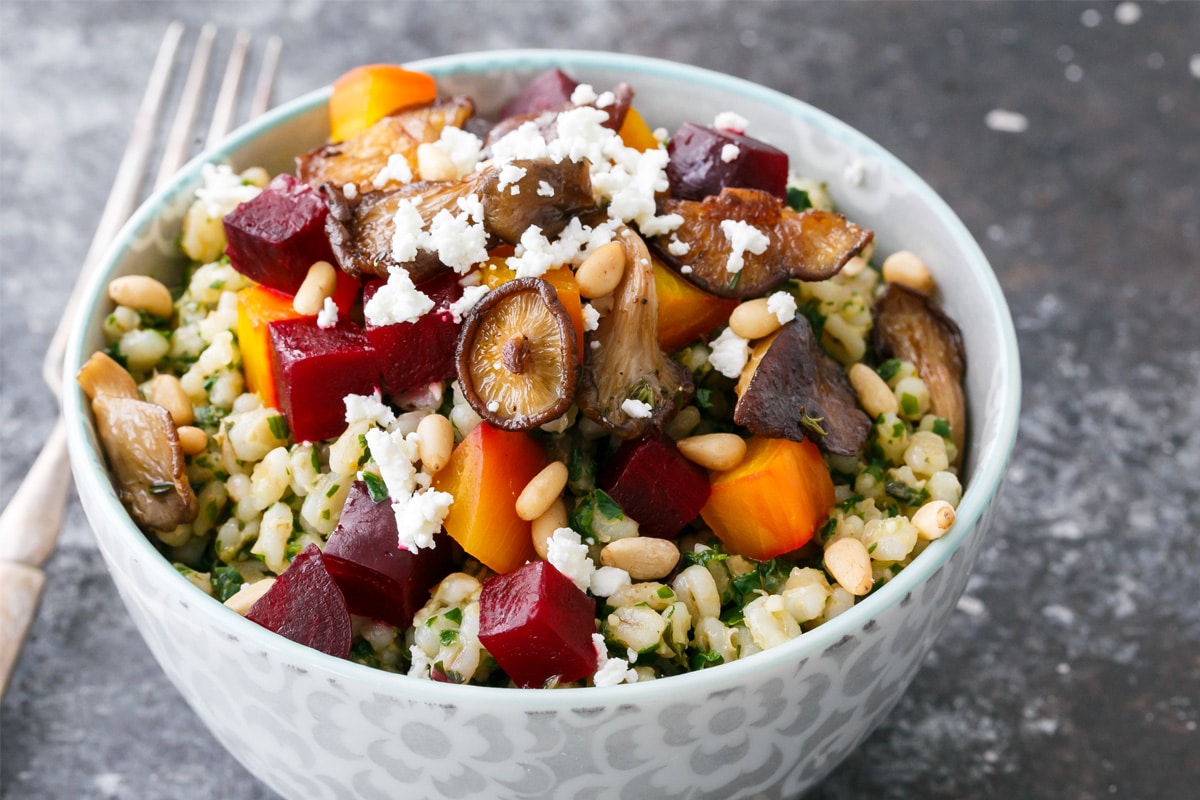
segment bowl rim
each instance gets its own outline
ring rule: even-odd
[[[999,327],[994,333],[1000,344],[995,401],[989,408],[996,416],[994,434],[984,445],[989,457],[980,459],[965,487],[955,526],[885,585],[837,617],[784,644],[731,663],[648,682],[545,692],[421,681],[331,656],[274,634],[216,602],[180,575],[135,525],[116,496],[90,430],[85,398],[78,388],[63,393],[62,408],[74,475],[81,495],[91,497],[132,557],[144,562],[154,579],[205,626],[224,630],[259,650],[389,696],[416,691],[422,701],[433,704],[472,703],[494,707],[551,709],[663,700],[667,692],[679,696],[746,686],[750,677],[818,654],[894,606],[937,572],[968,538],[999,491],[1016,441],[1021,389],[1017,342],[1011,316],[997,279],[979,245],[945,201],[907,165],[864,134],[806,102],[748,80],[696,66],[650,57],[606,52],[552,49],[483,50],[406,62],[407,67],[442,76],[558,67],[615,70],[630,76],[645,75],[738,94],[773,107],[875,159],[929,205],[968,260],[966,267],[980,284]],[[147,199],[120,230],[86,285],[82,300],[87,313],[77,316],[67,344],[63,385],[75,387],[74,374],[85,359],[88,324],[104,299],[106,282],[132,241],[152,224],[179,192],[198,181],[202,164],[221,161],[266,131],[310,112],[328,100],[329,85],[287,102],[230,134],[225,140],[188,162],[168,184]],[[119,566],[98,532],[96,539],[111,570]]]

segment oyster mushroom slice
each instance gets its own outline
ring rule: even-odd
[[[690,371],[683,365],[670,359],[659,347],[657,339],[657,299],[650,254],[641,236],[623,225],[616,231],[616,238],[626,249],[626,269],[614,293],[612,310],[601,317],[597,328],[589,337],[589,344],[598,343],[598,347],[585,347],[585,362],[581,376],[578,404],[582,413],[623,439],[636,439],[661,428],[678,410],[689,402],[695,390]],[[630,408],[644,409],[644,406],[626,405],[625,400],[634,400],[650,408],[645,415],[630,414]]]
[[[541,278],[523,278],[510,281],[487,294],[469,313],[463,325],[456,352],[456,366],[460,385],[470,405],[483,419],[500,428],[512,431],[530,430],[558,418],[569,408],[575,396],[579,369],[574,325],[552,286]]]
[[[743,298],[762,296],[791,278],[809,281],[823,280],[833,276],[871,241],[873,234],[836,213],[815,209],[797,212],[769,193],[755,189],[726,187],[717,195],[696,201],[667,198],[659,202],[659,215],[678,214],[684,221],[674,232],[650,239],[650,244],[663,260],[692,283],[711,293],[722,297]],[[746,223],[766,236],[769,243],[761,253],[743,251],[744,266],[738,272],[730,272],[728,267],[733,250],[730,239],[721,224],[726,221]],[[686,253],[677,245],[670,247],[675,240],[687,245]]]
[[[457,202],[473,194],[478,197],[483,208],[485,230],[492,236],[510,244],[517,244],[528,227],[538,227],[546,237],[557,237],[572,219],[597,214],[587,161],[555,163],[548,159],[512,161],[508,170],[493,164],[453,182],[415,182],[387,192],[367,192],[350,202],[336,187],[323,189],[331,210],[326,219],[326,228],[335,257],[343,270],[351,274],[386,277],[389,266],[404,266],[416,284],[443,269],[434,252],[419,249],[415,260],[398,264],[392,256],[393,217],[404,200],[414,204],[426,226],[444,209],[455,215],[462,213]]]
[[[797,441],[812,439],[823,451],[843,455],[856,455],[862,447],[871,429],[871,419],[858,408],[857,397],[842,367],[822,350],[806,318],[800,316],[757,344],[738,384],[738,399],[734,412],[734,421],[759,436]]]
[[[964,453],[966,409],[962,381],[967,366],[961,332],[956,323],[930,302],[925,294],[896,283],[890,283],[876,302],[874,310],[873,346],[881,358],[893,357],[913,363],[930,393],[930,412],[947,420],[957,452],[956,466]]]
[[[185,459],[173,421],[165,408],[139,399],[133,378],[115,361],[103,353],[95,353],[79,372],[77,380],[91,401],[98,435],[111,469],[119,498],[138,522],[145,527],[161,531],[171,531],[179,525],[194,520],[198,511],[197,499],[187,479]]]

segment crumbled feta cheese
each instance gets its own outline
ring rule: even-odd
[[[446,126],[442,131],[438,140],[433,144],[447,154],[454,164],[459,177],[466,175],[476,168],[480,158],[483,142],[476,136],[469,132],[453,126]]]
[[[711,352],[708,357],[708,362],[721,374],[732,379],[737,379],[746,364],[750,354],[749,341],[737,335],[730,328],[726,328],[719,336],[710,343]]]
[[[722,231],[730,243],[730,253],[726,267],[730,273],[738,273],[744,267],[744,253],[749,252],[757,255],[763,253],[769,245],[769,238],[763,232],[742,220],[734,220],[726,219],[721,221],[720,226]]]
[[[796,317],[797,305],[794,296],[785,291],[778,291],[767,297],[767,310],[776,317],[781,325],[785,325]]]
[[[690,245],[686,242],[679,240],[675,234],[672,234],[667,246],[668,252],[672,255],[680,257],[687,254],[690,250]]]
[[[415,204],[411,200],[405,199],[398,203],[392,219],[393,233],[391,244],[391,251],[394,262],[401,263],[412,261],[416,256],[419,248],[424,227],[424,221]]]
[[[464,212],[456,216],[447,209],[440,210],[431,222],[427,236],[423,236],[420,248],[435,253],[442,262],[460,274],[465,274],[475,264],[487,259],[488,234],[484,226],[482,205],[477,195],[472,194],[459,200],[459,206]]]
[[[748,129],[749,123],[747,119],[736,112],[730,111],[723,111],[716,115],[713,122],[713,127],[717,129],[740,134],[744,133]]]
[[[499,402],[494,400],[487,403],[486,407],[489,412],[494,413],[499,412]]]
[[[372,185],[377,188],[384,188],[389,182],[410,183],[413,178],[412,170],[405,156],[394,153],[389,156],[386,165],[372,178]]]
[[[432,299],[416,289],[407,271],[400,267],[389,267],[389,278],[364,305],[364,315],[367,322],[377,326],[396,323],[414,321],[435,307]]]
[[[600,566],[592,575],[589,588],[592,594],[597,597],[609,597],[622,587],[631,585],[632,581],[628,572],[618,567],[606,566]]]
[[[449,309],[455,323],[461,322],[463,317],[491,290],[485,284],[463,286],[463,293],[461,297],[450,304]]]
[[[602,634],[593,634],[593,642],[597,655],[597,669],[593,676],[593,684],[597,687],[615,686],[624,683],[634,683],[639,679],[636,670],[629,668],[628,662],[619,658],[608,658],[607,649]]]
[[[417,472],[415,465],[419,460],[418,436],[415,432],[404,435],[401,431],[388,432],[373,427],[365,434],[370,452],[388,489],[398,530],[398,542],[401,547],[413,551],[435,548],[434,535],[439,532],[453,499],[453,495],[427,488],[431,480],[427,474]]]
[[[643,401],[632,398],[626,398],[621,405],[621,410],[631,418],[639,419],[643,419],[651,417],[653,412],[653,407],[649,404]]]
[[[550,198],[555,196],[555,191],[552,185],[548,182],[544,180],[540,180],[537,192],[538,196]]]
[[[339,317],[338,307],[331,297],[325,297],[322,308],[317,316],[317,323],[319,328],[326,329],[336,327]]]
[[[228,164],[204,164],[201,168],[202,185],[196,191],[195,195],[198,201],[204,201],[207,217],[217,220],[229,213],[239,204],[253,199],[261,193],[261,188],[252,184],[245,183],[239,174],[235,173]]]
[[[670,135],[668,130],[664,127],[660,127],[653,130],[652,133],[653,137],[660,143],[666,143],[669,139]]]
[[[611,91],[604,91],[595,99],[595,106],[601,109],[605,109],[613,105],[616,101],[615,94]]]
[[[592,350],[598,350],[602,344],[598,340],[592,340],[589,345]]]
[[[546,560],[578,587],[582,591],[588,590],[595,567],[589,556],[587,545],[583,544],[578,533],[567,527],[556,529],[548,540]]]
[[[358,196],[357,183],[349,182],[342,186],[342,192],[346,199],[353,200]]]
[[[730,143],[726,143],[722,148],[720,157],[723,163],[729,163],[735,161],[740,154],[740,149],[736,144]]]
[[[521,180],[527,173],[527,169],[523,167],[510,163],[502,166],[499,172],[497,183],[497,188],[502,189]]]
[[[583,327],[586,333],[597,329],[601,314],[591,303],[584,305],[582,309]]]
[[[347,394],[343,399],[346,411],[345,420],[349,426],[361,422],[368,422],[383,428],[388,428],[397,420],[393,411],[388,405],[383,403],[381,394],[378,390],[372,395]]]
[[[687,275],[693,273],[693,267],[690,265],[683,265],[680,269],[681,274]]]
[[[586,105],[595,103],[597,99],[597,95],[592,85],[581,83],[575,87],[570,97],[570,102],[574,105]]]

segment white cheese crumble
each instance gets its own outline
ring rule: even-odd
[[[726,143],[722,148],[720,156],[722,162],[727,163],[735,161],[740,156],[740,149],[736,144],[730,143]]]
[[[372,185],[377,188],[384,188],[389,182],[410,183],[413,178],[412,170],[407,160],[403,155],[394,153],[389,156],[386,165],[372,178]]]
[[[527,175],[527,169],[523,167],[509,163],[500,168],[498,177],[497,188],[502,189],[519,181]]]
[[[538,186],[537,195],[543,197],[555,197],[555,191],[552,185],[548,182],[544,180],[540,180]]]
[[[318,313],[317,318],[318,327],[322,329],[328,329],[336,327],[339,317],[338,307],[331,297],[325,297],[322,308]]]
[[[342,185],[342,192],[346,199],[353,200],[358,196],[357,184],[353,182],[348,182]]]
[[[449,309],[455,323],[460,323],[463,318],[490,290],[486,285],[478,284],[465,286],[461,297],[450,304]]]
[[[747,129],[749,125],[748,120],[744,117],[737,113],[732,111],[723,111],[716,115],[713,122],[713,127],[718,130],[722,130],[740,134],[744,133]]]
[[[595,331],[598,327],[601,314],[591,303],[583,305],[582,311],[583,327],[586,332]]]
[[[416,471],[415,465],[419,460],[419,436],[415,432],[404,435],[401,431],[388,432],[374,427],[365,434],[369,450],[380,471],[380,475],[388,489],[397,526],[399,546],[412,551],[435,548],[434,535],[439,532],[454,498],[449,494],[428,488],[431,482],[430,475]]]
[[[710,353],[707,361],[721,374],[732,379],[737,379],[746,364],[750,354],[749,341],[737,335],[727,327],[719,336],[710,343]]]
[[[643,419],[651,417],[653,412],[653,407],[649,404],[643,401],[632,398],[626,398],[621,405],[621,410],[631,418],[639,419]]]
[[[547,543],[547,561],[572,582],[582,591],[587,591],[590,585],[595,566],[588,554],[588,546],[582,543],[580,535],[569,527],[555,529]]]
[[[767,311],[774,315],[781,325],[785,325],[796,317],[797,305],[794,296],[785,291],[777,291],[767,298]]]
[[[603,91],[596,99],[595,104],[597,108],[605,109],[613,105],[616,101],[615,94],[611,91]]]
[[[727,271],[731,273],[739,273],[744,266],[744,253],[749,252],[757,255],[765,252],[769,244],[769,238],[760,230],[742,220],[727,220],[721,220],[720,227],[730,244],[730,253],[726,267]]]
[[[229,213],[240,203],[252,200],[262,192],[261,188],[252,184],[245,183],[239,174],[235,173],[228,164],[205,164],[200,168],[203,184],[195,192],[196,199],[204,202],[207,216],[213,219],[218,219]]]
[[[411,261],[416,257],[421,241],[421,237],[424,227],[424,221],[417,207],[411,200],[406,199],[399,202],[394,213],[392,222],[393,228],[393,233],[391,241],[391,252],[393,260],[399,263]]]
[[[672,234],[667,246],[667,250],[671,255],[680,256],[686,255],[690,250],[690,245],[686,242],[679,240],[675,234]]]
[[[588,105],[596,102],[598,97],[592,85],[581,83],[575,87],[570,97],[570,102],[574,105]]]
[[[453,126],[446,126],[442,131],[438,140],[433,144],[445,153],[454,164],[459,178],[473,171],[479,163],[483,142],[476,136],[469,132]]]
[[[367,322],[375,326],[414,321],[435,307],[432,299],[416,289],[407,271],[400,267],[390,267],[387,280],[364,305],[364,315]]]
[[[693,273],[693,267],[690,265],[683,265],[680,269],[681,274],[687,275]]]
[[[346,410],[345,420],[349,426],[361,422],[368,422],[383,428],[388,428],[397,420],[393,411],[388,405],[383,403],[381,394],[378,390],[372,395],[366,395],[348,394],[342,399]]]
[[[481,201],[477,194],[470,194],[458,200],[457,205],[463,213],[455,215],[447,209],[440,210],[430,224],[428,234],[421,237],[420,249],[436,253],[440,260],[460,274],[466,274],[473,265],[487,259],[488,234],[483,224],[484,215]]]
[[[603,636],[599,634],[593,634],[593,642],[597,655],[597,669],[593,676],[593,684],[597,687],[614,686],[623,683],[634,683],[639,679],[636,670],[630,668],[626,660],[618,658],[609,658]]]
[[[631,585],[632,580],[628,572],[621,568],[609,566],[601,566],[593,573],[589,587],[592,594],[597,597],[609,597],[622,587]]]

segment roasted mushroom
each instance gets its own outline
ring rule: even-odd
[[[880,358],[894,357],[913,363],[930,393],[930,412],[947,420],[957,452],[956,464],[961,460],[965,441],[965,402],[962,383],[966,362],[961,332],[956,323],[930,302],[926,295],[897,283],[890,283],[876,302],[874,309],[873,345]]]
[[[582,413],[624,440],[638,438],[661,428],[678,410],[689,402],[694,392],[694,386],[689,369],[665,355],[657,343],[657,303],[655,283],[649,251],[639,234],[622,225],[616,236],[626,249],[626,265],[622,280],[613,293],[613,308],[599,319],[598,328],[590,335],[580,385],[578,404]]]
[[[537,226],[547,238],[558,236],[573,217],[587,218],[597,212],[587,162],[539,160],[514,161],[508,169],[492,165],[453,182],[416,182],[388,192],[369,192],[350,201],[337,189],[325,191],[331,209],[325,224],[335,256],[343,270],[351,274],[386,276],[390,266],[405,266],[416,284],[430,277],[441,268],[434,254],[419,250],[416,260],[397,265],[391,250],[395,212],[403,201],[413,202],[427,226],[442,209],[459,214],[458,201],[475,193],[483,206],[483,223],[487,233],[509,244],[517,244],[527,229]]]
[[[764,295],[790,278],[812,281],[830,278],[871,241],[873,233],[859,227],[838,213],[812,209],[798,213],[769,193],[755,189],[725,187],[720,194],[697,201],[666,198],[659,202],[659,215],[678,214],[684,221],[674,232],[652,238],[649,243],[664,261],[698,287],[721,297],[745,298]],[[739,231],[746,231],[745,224],[766,237],[765,247],[735,247],[731,238]],[[730,271],[731,258],[743,260],[740,270]],[[687,249],[674,244],[681,241]]]
[[[296,158],[297,176],[315,189],[330,184],[339,188],[353,183],[359,194],[382,188],[374,184],[374,180],[388,164],[389,158],[395,154],[403,155],[414,173],[417,162],[416,149],[423,143],[437,141],[445,127],[462,127],[473,114],[475,104],[467,97],[452,97],[439,100],[431,104],[406,109],[380,120],[366,130],[343,142],[322,146]]]
[[[143,526],[160,531],[171,531],[181,524],[192,521],[198,513],[198,503],[186,476],[185,460],[174,424],[166,408],[139,399],[134,379],[115,361],[102,353],[96,353],[85,363],[76,379],[91,400],[98,435],[113,473],[118,496],[134,518]]]
[[[856,395],[842,367],[822,350],[806,318],[800,316],[757,344],[738,384],[737,391],[739,398],[734,411],[734,421],[760,436],[801,441],[806,438],[811,439],[824,451],[841,455],[854,455],[860,450],[870,431],[871,419],[858,408]]]
[[[558,418],[569,408],[575,396],[579,367],[574,325],[552,286],[540,277],[511,280],[487,294],[470,312],[464,322],[456,352],[456,364],[459,383],[469,403],[482,418],[495,426],[511,431],[530,430]]]

